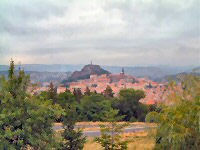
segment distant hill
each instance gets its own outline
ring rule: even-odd
[[[67,65],[63,64],[48,64],[50,65],[46,64],[24,64],[20,65],[20,67],[24,69],[25,71],[29,71],[44,72],[73,72],[77,70],[79,70],[85,65],[71,65],[65,64]],[[0,65],[0,71],[7,71],[9,67],[10,66],[4,65]],[[15,68],[17,69],[19,68],[19,65],[16,65]]]
[[[53,82],[54,84],[58,84],[62,82],[63,80],[68,79],[68,77],[72,74],[69,72],[43,72],[29,71],[25,71],[26,74],[30,75],[30,78],[32,83],[36,83],[41,82],[39,83],[48,82]],[[8,75],[8,71],[0,71],[0,75],[3,75],[7,77]]]
[[[179,81],[180,78],[182,78],[187,75],[191,75],[200,76],[200,67],[196,67],[196,68],[191,69],[184,72],[182,72],[174,74],[167,75],[163,77],[157,78],[156,81],[160,82],[165,81],[163,82],[168,81],[172,80]]]
[[[200,67],[197,67],[193,69],[192,72],[196,73],[200,73]]]
[[[169,75],[159,79],[156,80],[159,82],[173,81],[171,80],[175,81],[180,81],[180,79],[185,77],[187,75],[191,75],[200,76],[200,73],[190,72],[191,73],[186,72],[182,72],[182,73],[175,74],[173,75]]]
[[[166,72],[163,70],[157,67],[123,67],[125,71],[125,74],[134,75],[132,76],[139,77],[147,77],[151,79],[154,79],[165,76],[166,74],[167,76],[167,72]],[[107,67],[102,67],[105,69],[113,73],[120,73],[122,69],[122,67],[115,67],[105,66]]]
[[[197,67],[193,69],[193,67],[180,67],[160,66],[153,66],[155,67],[150,66],[132,67],[128,67],[124,66],[125,74],[134,75],[132,76],[139,77],[147,77],[152,80],[157,81],[163,80],[164,79],[168,76],[171,75],[175,75],[179,73],[185,72],[190,73],[188,72],[192,72],[192,70],[195,70],[196,73],[200,72],[200,67]],[[22,67],[21,68],[28,72],[49,72],[54,73],[52,72],[59,73],[72,72],[77,71],[81,71],[81,70],[84,66],[85,65],[81,65],[61,64],[48,64],[50,65],[44,64],[24,64],[20,66]],[[106,70],[111,73],[120,73],[122,69],[122,67],[118,66],[102,66],[103,69]],[[0,71],[7,71],[9,67],[6,65],[0,65]],[[16,69],[20,68],[17,66],[16,65]],[[68,78],[64,79],[67,80]]]
[[[9,68],[9,66],[5,65],[0,65],[0,71],[7,71]]]
[[[69,78],[71,74],[70,72],[27,72],[27,74],[30,74],[31,81],[36,83],[39,82],[52,82],[56,85],[61,83],[64,80]]]
[[[91,77],[89,76],[95,74],[99,75],[106,74],[110,74],[110,72],[103,69],[98,65],[94,65],[90,64],[91,65],[87,65],[82,68],[81,71],[76,71],[73,73],[72,74],[66,81],[69,82],[75,81],[83,79],[88,79]]]

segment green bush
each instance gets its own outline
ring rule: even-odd
[[[152,112],[151,112],[146,115],[145,122],[156,123],[157,123],[161,120],[160,119],[159,113],[158,113],[154,111]]]
[[[177,90],[177,86],[174,86],[170,87],[172,93],[169,95],[170,101],[171,99],[170,105],[164,106],[163,106],[162,110],[159,114],[158,127],[156,138],[156,144],[155,149],[165,149],[188,150],[199,150],[200,146],[200,79],[199,77],[191,76],[187,76],[187,77],[183,79],[181,84],[182,90]],[[151,118],[150,116],[151,115],[147,116],[147,120]]]

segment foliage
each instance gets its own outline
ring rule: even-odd
[[[115,109],[119,109],[119,115],[123,115],[125,116],[124,121],[144,121],[145,119],[146,113],[147,115],[148,110],[147,106],[139,102],[139,100],[145,97],[144,92],[140,90],[128,89],[124,89],[119,92],[119,98],[115,101],[113,102],[113,106]]]
[[[89,88],[87,87],[86,87],[84,95],[88,95],[87,96],[91,95],[91,92]]]
[[[0,81],[1,88],[0,89],[0,99],[1,103],[0,108],[0,149],[24,149],[30,147],[36,149],[47,149],[55,147],[56,145],[54,138],[53,139],[54,133],[52,127],[55,117],[60,115],[62,111],[59,111],[60,107],[57,105],[53,105],[48,101],[42,101],[37,97],[30,95],[27,91],[28,86],[30,82],[29,81],[29,76],[24,75],[26,74],[21,69],[16,76],[14,68],[14,63],[15,62],[11,61],[8,80],[6,80],[3,76]]]
[[[80,88],[74,88],[73,95],[75,96],[76,100],[76,101],[80,103],[80,101],[83,95]]]
[[[112,88],[108,85],[104,91],[103,94],[106,98],[112,98],[114,95]]]
[[[101,137],[99,137],[95,139],[97,143],[101,144],[102,148],[103,146],[105,150],[126,150],[128,142],[126,140],[122,140],[121,134],[126,126],[128,126],[129,125],[125,123],[123,124],[118,124],[116,121],[122,120],[123,116],[118,116],[118,110],[111,109],[110,111],[105,114],[106,119],[110,122],[108,126],[104,125],[101,125]]]
[[[64,131],[62,135],[64,139],[64,141],[62,145],[62,149],[65,150],[82,150],[86,141],[86,139],[83,135],[82,131],[80,129],[76,129],[74,128],[78,117],[76,112],[76,108],[74,106],[70,105],[68,105],[68,107],[65,112],[65,116],[63,118],[63,125]]]
[[[71,104],[75,105],[76,104],[77,106],[77,102],[75,97],[71,92],[67,91],[66,92],[58,94],[56,103],[58,104],[65,109],[66,109],[66,106],[67,108],[69,104]]]
[[[104,115],[105,117],[105,113],[108,112],[111,108],[111,101],[108,100],[103,96],[99,94],[95,94],[93,93],[89,96],[84,96],[81,101],[81,116],[82,120],[87,121],[106,121]]]
[[[83,147],[86,141],[86,139],[83,135],[82,131],[78,129],[79,130],[75,129],[75,124],[78,120],[79,116],[78,113],[79,109],[78,104],[74,95],[68,90],[67,90],[63,93],[61,93],[57,95],[57,99],[56,103],[60,105],[64,110],[64,114],[60,119],[63,123],[64,132],[62,134],[63,140],[61,143],[61,149],[66,150],[79,150],[83,149]]]
[[[159,123],[160,119],[160,117],[158,113],[154,111],[151,112],[146,115],[145,122],[150,122],[150,123],[154,122],[155,123]]]
[[[145,123],[146,122],[154,123],[152,122],[157,123],[160,121],[160,117],[158,113],[160,113],[162,111],[162,107],[159,103],[159,105],[153,104],[154,105],[149,105],[148,108],[148,112],[150,112],[146,115],[145,119]]]
[[[54,104],[56,103],[57,95],[57,91],[56,86],[55,88],[52,82],[51,82],[49,86],[48,95],[48,99],[53,101],[53,105]]]
[[[199,77],[191,76],[187,76],[186,78],[182,79],[181,88],[180,87],[179,89],[180,85],[171,84],[170,86],[171,92],[169,95],[169,102],[171,101],[170,105],[164,105],[161,112],[156,115],[159,115],[159,124],[156,139],[156,145],[155,149],[170,149],[195,150],[199,149],[200,141],[200,79]]]

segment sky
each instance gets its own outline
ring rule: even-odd
[[[11,57],[17,62],[24,64],[88,64],[91,60],[96,64],[104,65],[135,66],[163,65],[178,66],[196,66],[200,65],[200,4],[199,0],[0,0],[0,64],[8,64]]]

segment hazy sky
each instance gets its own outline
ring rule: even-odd
[[[92,59],[94,63],[106,65],[127,65],[131,66],[140,65],[200,65],[200,4],[199,0],[0,0],[0,64],[7,64],[11,57],[16,61],[20,61],[24,63],[61,64],[88,64]]]

